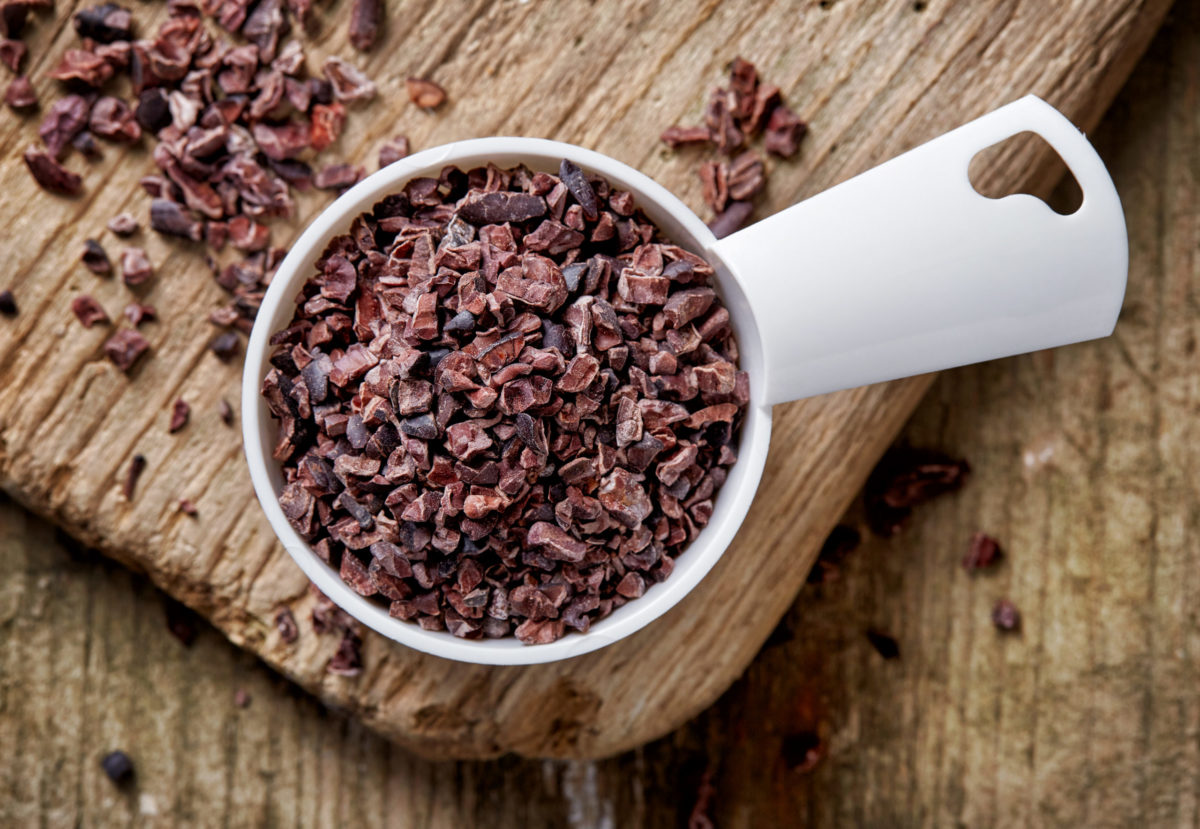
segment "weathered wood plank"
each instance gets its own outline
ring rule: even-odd
[[[97,233],[116,208],[143,205],[135,180],[150,167],[144,150],[117,152],[87,174],[88,196],[75,202],[33,197],[18,154],[36,133],[32,121],[0,125],[0,224],[22,242],[9,248],[11,284],[26,311],[0,329],[0,483],[23,502],[114,557],[149,572],[154,581],[210,617],[230,637],[329,702],[353,710],[377,730],[428,754],[606,755],[665,733],[714,700],[741,672],[798,591],[819,542],[927,386],[928,378],[858,390],[780,409],[761,497],[734,547],[700,589],[660,623],[616,647],[553,667],[513,670],[464,667],[415,654],[373,636],[365,644],[366,673],[357,679],[334,678],[323,671],[337,641],[312,634],[304,579],[275,544],[250,495],[236,436],[216,419],[216,399],[235,395],[236,371],[203,350],[210,331],[203,314],[222,300],[194,256],[156,237],[145,240],[161,274],[148,294],[164,320],[150,332],[154,355],[125,379],[99,356],[103,331],[78,329],[67,311],[71,297],[87,289],[113,313],[128,300],[124,287],[84,273],[76,261],[78,239]],[[385,42],[366,63],[381,87],[380,104],[352,120],[339,146],[351,160],[372,160],[376,147],[399,128],[420,147],[473,135],[519,132],[581,142],[633,163],[698,205],[699,189],[688,154],[667,154],[654,140],[660,125],[697,117],[722,64],[738,52],[756,61],[814,127],[797,163],[775,165],[766,210],[774,210],[835,183],[1028,91],[1041,94],[1085,126],[1095,120],[1164,13],[1166,0],[1096,0],[1057,10],[1024,4],[868,3],[783,4],[716,2],[706,4],[462,3],[396,4]],[[446,84],[453,100],[437,118],[405,104],[402,79],[412,71],[429,74]],[[1040,159],[1023,154],[1002,157],[990,170],[994,180],[1028,184],[1038,179]],[[37,28],[37,44],[59,51],[71,41],[65,3]],[[294,605],[303,633],[295,647],[282,645],[269,623],[281,603]],[[118,493],[125,467],[135,451],[150,459],[136,498],[128,505]],[[193,423],[176,437],[165,432],[170,404],[179,395],[193,404]],[[316,53],[345,50],[341,28],[326,26]],[[199,504],[200,519],[192,520],[174,510],[181,495]],[[301,201],[301,220],[320,207],[314,195]]]

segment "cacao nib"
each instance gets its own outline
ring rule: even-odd
[[[723,238],[740,229],[747,221],[753,211],[753,203],[745,201],[731,202],[726,209],[715,217],[708,225],[716,238]]]
[[[21,64],[25,56],[27,50],[25,45],[22,41],[6,38],[0,38],[0,63],[5,65],[15,74],[19,74]]]
[[[151,227],[161,234],[177,236],[195,241],[200,241],[202,237],[202,226],[200,222],[190,217],[179,203],[165,198],[156,198],[151,201],[150,213]]]
[[[109,220],[106,227],[115,234],[122,237],[132,236],[139,228],[137,220],[130,213],[126,212],[118,215]]]
[[[899,658],[900,654],[899,646],[897,641],[894,637],[876,630],[868,630],[866,633],[867,639],[883,659],[888,660],[895,660]]]
[[[123,282],[127,285],[132,287],[145,283],[153,274],[153,269],[144,250],[140,248],[127,248],[121,253],[120,266]]]
[[[997,629],[1003,632],[1010,633],[1018,631],[1021,625],[1021,616],[1014,603],[1007,599],[999,599],[994,606],[991,615],[993,623]]]
[[[893,535],[901,529],[911,514],[914,507],[939,495],[957,490],[965,483],[970,468],[966,461],[954,459],[938,451],[901,446],[890,449],[877,465],[864,486],[864,502],[868,523],[874,533],[885,537]]]
[[[109,275],[112,271],[112,265],[102,245],[96,239],[86,239],[84,245],[81,261],[88,270],[98,275]]]
[[[971,538],[968,551],[962,561],[963,568],[970,572],[989,568],[995,565],[1000,559],[1002,552],[996,539],[982,532],[976,532]]]
[[[74,27],[80,37],[103,43],[111,43],[115,41],[129,41],[132,37],[132,15],[128,10],[111,3],[104,3],[86,8],[75,14],[73,18]]]
[[[79,321],[85,328],[89,328],[96,324],[109,322],[109,317],[97,300],[89,295],[80,295],[73,300],[71,307],[73,312]]]
[[[441,105],[446,99],[445,90],[438,84],[428,79],[413,77],[408,77],[405,83],[407,93],[411,102],[422,108],[433,109]]]
[[[0,290],[0,315],[11,317],[15,317],[19,311],[13,292],[7,289]]]
[[[177,432],[187,424],[190,413],[190,405],[181,398],[174,402],[168,428],[169,433],[173,433]]]
[[[114,333],[104,344],[104,350],[107,357],[123,372],[128,372],[141,355],[149,348],[149,342],[136,331],[131,329],[121,329]]]
[[[131,460],[122,489],[122,494],[126,501],[131,501],[135,492],[137,483],[146,466],[146,458],[140,454],[135,454]]]
[[[131,325],[136,328],[146,321],[152,321],[156,319],[156,309],[152,306],[139,303],[131,303],[124,308],[124,315]]]
[[[370,51],[376,43],[384,24],[384,5],[383,0],[354,0],[351,8],[348,39],[355,48],[361,51]]]
[[[134,766],[132,761],[126,753],[118,750],[106,754],[101,760],[101,767],[110,781],[119,786],[123,786],[129,783],[134,777]]]
[[[24,76],[18,76],[13,79],[6,90],[4,99],[6,104],[15,111],[31,108],[37,105],[37,99],[36,94],[28,78]]]
[[[410,151],[409,141],[404,135],[398,135],[390,140],[380,149],[378,157],[379,168],[381,168],[393,163],[407,156]]]

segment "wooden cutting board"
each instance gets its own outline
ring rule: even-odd
[[[77,261],[83,238],[94,235],[119,252],[103,224],[120,209],[144,216],[148,203],[136,180],[154,169],[145,148],[106,147],[104,160],[86,169],[84,196],[70,201],[37,192],[19,157],[36,138],[37,118],[19,119],[6,110],[0,122],[0,237],[7,260],[0,283],[14,291],[22,313],[0,320],[0,484],[26,505],[58,522],[71,534],[136,568],[299,684],[405,745],[431,756],[601,756],[665,734],[712,702],[739,675],[792,601],[825,535],[929,384],[921,377],[780,407],[760,494],[735,544],[701,586],[664,618],[620,644],[567,662],[519,669],[468,666],[422,655],[370,634],[364,638],[362,675],[348,678],[326,672],[339,637],[314,633],[307,582],[271,535],[249,488],[237,432],[219,421],[217,401],[236,401],[239,366],[222,364],[204,348],[213,331],[205,316],[224,301],[196,251],[146,233],[140,239],[157,265],[157,277],[143,299],[157,307],[162,321],[145,329],[154,350],[127,378],[102,357],[103,328],[81,329],[68,308],[74,295],[90,292],[115,316],[132,297],[120,283],[91,276]],[[1059,10],[1028,3],[872,2],[738,3],[430,2],[391,4],[385,40],[364,63],[381,88],[373,108],[355,112],[333,154],[372,166],[378,145],[400,131],[418,148],[490,133],[536,135],[581,143],[640,167],[700,209],[695,153],[665,151],[655,137],[666,124],[699,121],[706,93],[737,53],[753,60],[813,128],[797,160],[770,162],[769,191],[760,215],[788,206],[1027,92],[1041,95],[1086,128],[1096,122],[1168,9],[1167,0],[1096,0]],[[75,39],[67,20],[76,5],[62,1],[53,15],[33,22],[29,71],[44,101],[51,89],[45,74]],[[1045,184],[1048,161],[1027,145],[988,159],[989,186]],[[434,116],[408,104],[402,81],[409,74],[429,75],[449,89],[450,103]],[[308,61],[315,67],[326,53],[351,54],[341,24],[345,2],[328,8]],[[328,200],[308,193],[293,226],[274,225],[277,243],[293,235]],[[124,474],[135,452],[149,461],[132,503],[120,495]],[[282,642],[272,620],[283,605],[293,609],[301,631],[294,645]],[[170,406],[180,396],[192,405],[191,423],[176,435],[166,433]],[[149,32],[163,9],[137,6],[139,29]],[[197,503],[196,519],[176,510],[181,496]]]

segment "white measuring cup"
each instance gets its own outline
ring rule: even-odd
[[[773,405],[823,393],[1105,336],[1114,328],[1124,294],[1128,260],[1125,224],[1117,193],[1100,159],[1083,135],[1063,115],[1031,95],[1003,107],[720,241],[677,197],[645,175],[605,155],[573,145],[541,139],[506,137],[466,140],[416,153],[362,180],[321,213],[293,245],[268,289],[249,339],[242,389],[244,447],[253,485],[273,530],[306,575],[340,607],[369,627],[400,643],[437,656],[473,663],[514,665],[549,662],[593,651],[634,633],[670,609],[696,586],[727,549],[750,507],[766,461]],[[291,527],[277,501],[285,480],[271,453],[276,428],[259,390],[270,367],[269,335],[291,323],[297,294],[332,236],[348,231],[352,219],[417,176],[435,175],[447,164],[466,169],[491,163],[556,172],[563,157],[635,194],[637,206],[673,241],[706,257],[716,268],[716,287],[727,306],[740,349],[740,367],[749,373],[751,400],[742,426],[737,459],[716,499],[710,522],[678,558],[672,576],[592,625],[587,633],[571,633],[550,644],[529,646],[513,638],[467,640],[390,617],[386,608],[356,594]],[[1026,130],[1040,136],[1058,152],[1082,188],[1082,205],[1072,215],[1059,215],[1035,196],[1019,194],[993,200],[977,193],[968,180],[968,164],[979,151]]]

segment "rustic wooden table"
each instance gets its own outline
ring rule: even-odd
[[[846,559],[838,580],[808,588],[741,681],[710,710],[668,738],[608,761],[559,763],[508,759],[453,764],[420,761],[304,695],[206,627],[188,649],[166,631],[162,598],[146,581],[97,556],[76,550],[10,504],[0,504],[0,764],[0,823],[7,825],[129,825],[668,826],[686,823],[707,771],[714,787],[707,811],[717,826],[1194,825],[1200,821],[1200,713],[1197,620],[1191,589],[1200,555],[1193,540],[1200,518],[1196,289],[1200,288],[1200,4],[1181,3],[1096,135],[1124,198],[1133,245],[1129,294],[1116,335],[1109,340],[957,371],[941,377],[906,429],[906,439],[970,458],[974,477],[963,491],[922,508],[899,537],[868,540]],[[1007,555],[997,571],[970,577],[957,566],[970,534],[980,528],[1000,538]],[[138,764],[136,785],[119,791],[101,774],[98,757],[119,746]],[[987,617],[999,596],[1012,597],[1024,615],[1021,635],[998,637]],[[827,754],[810,774],[794,766],[801,735],[816,731]],[[863,635],[872,627],[897,637],[900,659],[883,661]],[[251,697],[246,708],[234,704],[239,688]],[[862,526],[855,507],[845,520]]]

